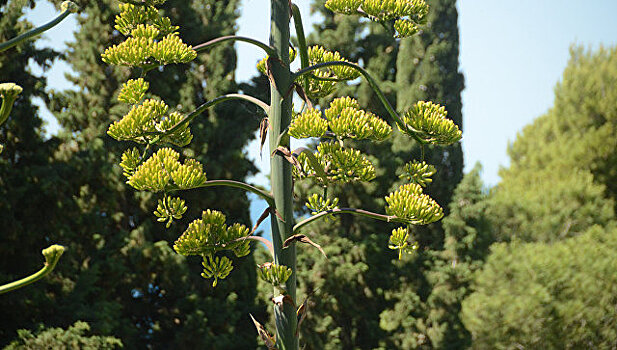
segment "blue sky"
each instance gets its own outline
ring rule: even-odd
[[[595,49],[599,45],[612,46],[617,44],[617,0],[530,0],[508,1],[486,0],[458,0],[460,38],[460,67],[465,77],[465,88],[463,95],[464,137],[463,144],[467,171],[479,160],[484,166],[483,179],[489,187],[498,183],[498,168],[508,164],[506,150],[508,145],[522,128],[547,111],[553,103],[553,89],[568,61],[570,45],[576,44]],[[267,41],[269,0],[244,0],[238,33]],[[245,81],[255,74],[254,64],[262,56],[260,51],[243,44],[238,44],[239,63],[238,78]],[[48,32],[40,45],[48,45],[62,49],[64,42],[72,39],[71,33],[75,27],[75,20],[69,19]],[[42,24],[54,16],[53,9],[44,1],[38,0],[36,9],[28,16],[33,21]],[[68,67],[58,63],[49,73],[50,87],[57,89],[67,88],[67,84],[63,76]],[[309,0],[298,0],[305,22],[310,22]],[[50,119],[49,130],[53,133],[54,123]],[[254,151],[250,153],[260,164],[258,157]],[[310,28],[309,23],[304,26]]]

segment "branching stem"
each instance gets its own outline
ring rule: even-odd
[[[294,80],[318,69],[336,66],[345,66],[353,68],[363,75],[382,103],[390,115],[401,129],[408,131],[418,143],[425,144],[425,141],[420,138],[415,134],[420,132],[405,124],[391,105],[373,77],[365,69],[358,65],[350,62],[342,61],[330,61],[316,64],[298,71],[293,74]]]
[[[53,245],[43,250],[43,254],[45,258],[45,262],[43,268],[37,272],[29,276],[14,282],[10,283],[0,286],[0,294],[2,294],[24,287],[37,281],[44,277],[48,274],[53,271],[63,253],[65,248],[59,245]]]
[[[272,194],[251,185],[242,182],[231,180],[212,180],[206,182],[197,188],[202,188],[219,186],[223,186],[237,188],[242,189],[257,195],[266,201],[270,205],[274,205],[274,199]]]
[[[243,100],[249,102],[258,106],[268,113],[270,108],[267,104],[260,100],[254,97],[246,95],[240,94],[228,94],[216,98],[201,105],[194,111],[185,117],[173,127],[165,132],[161,133],[157,133],[157,137],[153,138],[149,143],[150,145],[155,144],[160,141],[162,137],[172,134],[181,128],[185,125],[190,122],[207,109],[216,105],[222,102],[233,100]]]
[[[296,35],[298,40],[299,50],[301,61],[301,69],[308,68],[309,64],[308,50],[300,11],[297,5],[294,2],[292,5],[292,13],[295,27]],[[308,76],[305,76],[303,82],[305,91],[308,91],[309,87],[309,80]]]
[[[268,45],[257,40],[248,37],[238,36],[233,35],[231,36],[226,36],[220,37],[198,45],[192,48],[198,53],[204,51],[210,47],[227,41],[239,41],[248,43],[256,46],[264,50],[268,55],[272,57],[276,57],[276,53],[274,49]]]
[[[403,223],[406,221],[396,216],[391,216],[375,213],[360,209],[348,208],[339,208],[321,212],[302,221],[296,224],[293,229],[294,234],[300,229],[305,226],[313,222],[331,215],[350,214],[367,217],[382,221],[389,222],[399,222]]]
[[[33,37],[41,34],[57,25],[72,13],[70,6],[67,6],[67,9],[65,10],[53,20],[41,26],[31,30],[16,37],[5,42],[0,44],[0,52],[7,50],[15,46],[21,42]]]

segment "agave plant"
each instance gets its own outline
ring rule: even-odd
[[[174,243],[177,254],[202,256],[203,278],[213,279],[213,287],[229,276],[234,265],[225,250],[239,258],[250,253],[250,241],[261,241],[269,247],[273,259],[257,266],[259,276],[273,286],[276,330],[272,336],[256,319],[252,318],[263,341],[271,349],[298,349],[299,324],[303,318],[303,305],[297,306],[296,283],[296,244],[304,243],[323,251],[319,245],[310,239],[310,223],[339,214],[357,215],[400,224],[383,242],[401,255],[418,249],[409,227],[431,223],[443,218],[443,209],[422,190],[436,170],[422,159],[405,165],[402,177],[410,181],[385,198],[385,214],[375,213],[356,208],[338,208],[338,198],[329,197],[327,188],[345,183],[375,179],[375,168],[366,154],[349,147],[347,140],[383,141],[393,133],[393,127],[380,117],[363,108],[351,97],[336,98],[327,106],[314,107],[313,100],[332,94],[339,84],[362,77],[367,80],[398,130],[422,145],[448,145],[461,140],[461,131],[447,116],[445,108],[427,101],[418,101],[411,109],[400,114],[394,110],[375,81],[364,68],[343,58],[339,53],[320,46],[307,47],[299,8],[289,0],[271,0],[271,36],[268,44],[247,37],[226,36],[192,47],[183,42],[168,18],[161,16],[157,8],[164,0],[121,1],[120,13],[116,18],[116,29],[128,37],[125,41],[106,50],[101,57],[106,63],[132,67],[141,77],[125,82],[118,99],[130,105],[129,112],[109,127],[108,134],[119,141],[132,141],[139,147],[127,149],[121,163],[128,184],[136,189],[161,194],[155,216],[168,227],[186,213],[188,204],[180,197],[183,190],[222,186],[234,187],[254,194],[267,203],[268,208],[253,230],[238,223],[227,223],[225,215],[215,210],[204,209],[200,218],[195,219]],[[269,134],[270,173],[271,191],[239,181],[207,179],[204,165],[193,159],[182,159],[178,150],[192,141],[191,122],[207,109],[230,100],[237,100],[256,105],[268,115],[262,123],[262,138]],[[164,101],[148,92],[149,86],[144,79],[150,70],[169,64],[187,63],[212,46],[232,40],[254,45],[264,51],[264,58],[256,67],[269,78],[271,101],[265,101],[243,94],[228,94],[207,102],[185,115],[171,109]],[[413,36],[425,19],[429,8],[423,0],[327,0],[325,7],[341,14],[362,16],[387,26],[395,37]],[[310,196],[306,205],[313,215],[295,222],[293,192],[294,180],[310,179],[323,193]],[[321,141],[315,150],[290,148],[290,138],[316,138]],[[271,242],[253,234],[266,216],[271,216]],[[296,31],[299,46],[290,48],[291,19]],[[295,110],[291,102],[296,94],[303,100],[302,108]],[[290,62],[300,56],[301,69],[295,71],[290,70]]]

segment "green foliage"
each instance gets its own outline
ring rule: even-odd
[[[76,322],[66,330],[59,328],[46,328],[41,327],[37,332],[33,333],[31,331],[23,329],[18,331],[19,339],[12,342],[3,350],[15,350],[19,349],[40,350],[55,349],[78,350],[105,350],[122,348],[122,342],[118,339],[113,337],[99,336],[94,335],[90,336],[85,335],[90,331],[90,326],[83,321]]]
[[[577,237],[565,239],[554,244],[513,242],[494,245],[485,266],[474,282],[474,292],[463,304],[462,314],[465,324],[474,337],[473,348],[513,349],[517,347],[551,349],[609,348],[617,342],[617,314],[615,310],[617,281],[614,273],[617,263],[614,252],[617,247],[617,231],[614,227],[605,229],[595,226]]]
[[[596,224],[603,226],[615,218],[615,201],[617,197],[616,156],[617,141],[614,136],[617,132],[617,116],[614,102],[617,95],[617,87],[614,83],[617,79],[617,49],[613,48],[587,52],[574,48],[561,82],[556,85],[554,105],[549,111],[524,129],[509,149],[511,162],[510,167],[499,172],[502,180],[492,194],[490,215],[494,220],[498,239],[505,241],[514,240],[550,242],[577,235]]]

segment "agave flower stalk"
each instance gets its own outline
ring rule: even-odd
[[[296,245],[303,243],[318,249],[324,256],[326,251],[309,237],[311,223],[337,215],[355,215],[402,225],[383,241],[403,259],[403,253],[413,253],[418,247],[412,236],[411,226],[429,224],[442,218],[443,210],[422,190],[430,181],[435,169],[421,160],[405,167],[402,177],[410,181],[386,197],[385,215],[356,208],[338,208],[338,199],[327,197],[328,187],[344,183],[373,180],[377,173],[368,156],[347,146],[346,139],[384,141],[394,129],[378,116],[362,108],[355,99],[348,97],[335,99],[325,108],[314,108],[313,100],[331,95],[339,83],[362,77],[367,80],[399,130],[421,144],[445,145],[460,141],[461,133],[441,106],[421,101],[400,116],[390,104],[376,82],[364,68],[321,46],[307,47],[300,11],[290,0],[271,0],[270,39],[268,45],[248,37],[226,36],[192,47],[183,43],[169,19],[160,16],[155,8],[165,0],[145,0],[137,4],[132,0],[123,0],[115,28],[129,37],[126,41],[107,49],[102,55],[105,62],[140,69],[142,78],[127,81],[119,95],[121,101],[133,105],[128,114],[110,126],[108,134],[118,140],[131,141],[143,146],[143,150],[130,148],[123,154],[121,166],[130,186],[162,195],[154,215],[168,227],[187,212],[187,203],[178,196],[184,190],[226,186],[254,193],[267,203],[268,207],[253,229],[237,223],[227,223],[224,213],[208,209],[203,211],[201,217],[194,220],[173,245],[178,254],[202,256],[203,278],[212,280],[213,287],[233,273],[233,261],[221,252],[228,251],[240,257],[250,254],[249,241],[265,242],[273,259],[258,266],[258,275],[274,288],[273,303],[276,329],[273,335],[251,315],[260,337],[269,349],[295,350],[299,348],[300,323],[306,316],[303,305],[297,306],[296,279]],[[225,95],[206,102],[186,116],[176,112],[155,96],[147,95],[148,86],[143,77],[150,70],[168,64],[187,63],[212,46],[235,41],[251,44],[263,50],[267,56],[256,67],[269,79],[271,100],[267,103],[251,96],[236,94]],[[260,129],[262,140],[269,134],[270,176],[271,192],[240,181],[207,179],[205,166],[192,159],[181,159],[180,153],[168,146],[183,147],[192,141],[190,123],[207,109],[231,100],[255,104],[268,114]],[[364,16],[390,27],[396,36],[413,35],[428,10],[424,0],[328,0],[325,7],[344,14]],[[313,215],[295,223],[293,189],[294,181],[309,180],[324,193],[310,196],[305,205]],[[290,137],[299,138],[317,137],[322,139],[316,150],[301,148],[291,151]],[[270,216],[272,243],[253,235],[260,223]],[[298,42],[298,48],[289,48],[291,19]],[[304,101],[302,110],[294,112],[292,104],[294,93]],[[302,68],[294,73],[289,65],[298,55]]]

